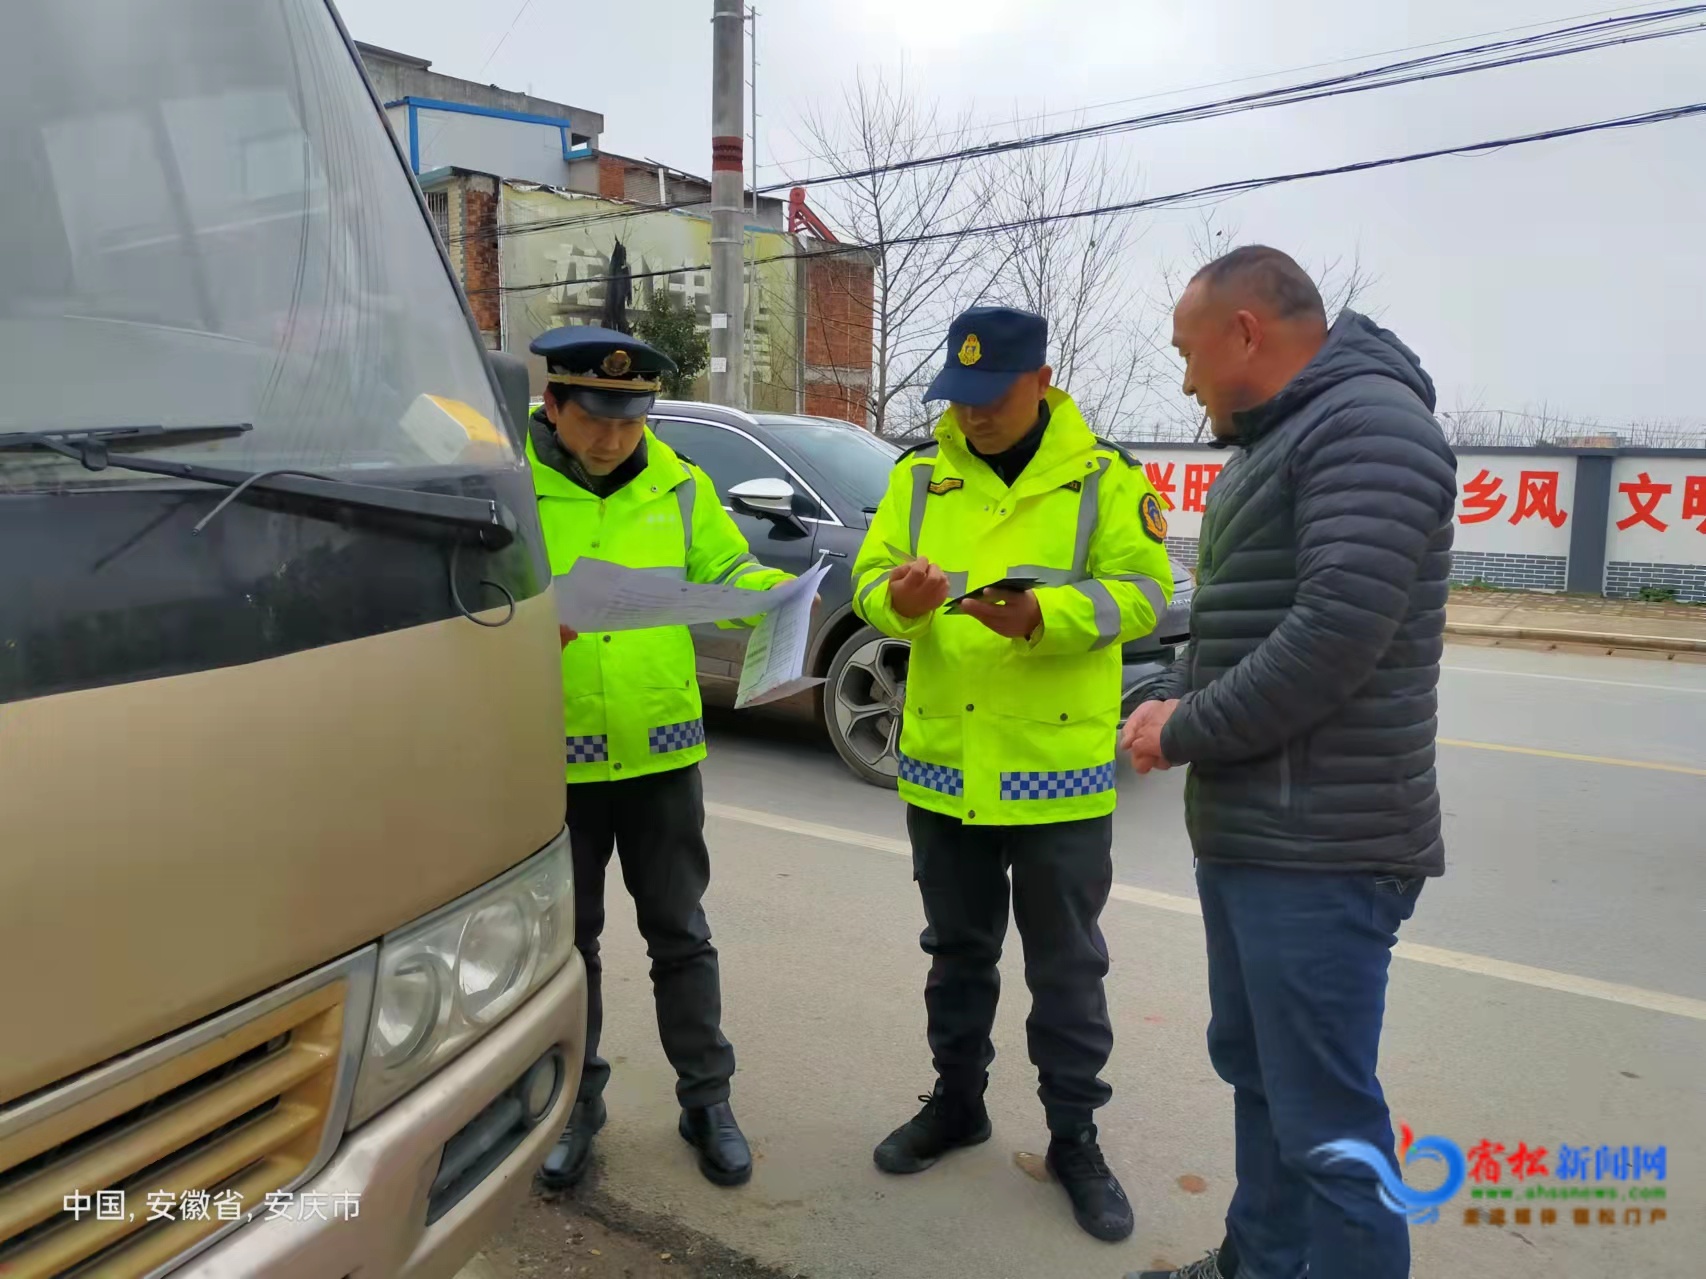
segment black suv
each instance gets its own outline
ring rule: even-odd
[[[807,652],[806,674],[827,679],[814,697],[802,698],[786,708],[803,715],[815,714],[825,725],[836,750],[858,776],[873,785],[894,787],[909,645],[867,627],[853,612],[851,566],[901,449],[839,419],[736,411],[702,403],[659,401],[648,418],[654,433],[707,472],[758,558],[768,565],[799,574],[825,554],[831,563]],[[1158,678],[1188,639],[1192,580],[1186,568],[1174,561],[1175,593],[1169,612],[1151,635],[1124,646],[1124,693],[1129,707],[1148,681]],[[748,632],[695,627],[699,677],[707,703],[726,706],[734,702]]]

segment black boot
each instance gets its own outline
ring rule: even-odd
[[[699,1169],[707,1179],[720,1186],[742,1185],[750,1179],[752,1168],[750,1149],[727,1101],[706,1107],[683,1110],[679,1126],[680,1136],[699,1152]]]
[[[944,1154],[955,1149],[979,1144],[991,1137],[991,1126],[982,1095],[950,1091],[939,1081],[932,1094],[919,1097],[924,1107],[914,1118],[892,1132],[874,1151],[874,1160],[879,1169],[894,1174],[913,1174],[929,1168]]]
[[[1125,1279],[1236,1279],[1238,1268],[1237,1255],[1231,1242],[1228,1238],[1216,1252],[1176,1270],[1131,1272]]]
[[[1130,1236],[1134,1227],[1133,1210],[1120,1184],[1104,1160],[1096,1140],[1096,1128],[1088,1125],[1072,1138],[1052,1137],[1047,1156],[1047,1165],[1067,1192],[1078,1224],[1093,1237],[1106,1242],[1118,1242]]]
[[[605,1124],[607,1112],[601,1096],[587,1100],[577,1100],[558,1142],[547,1157],[539,1175],[540,1182],[547,1190],[560,1190],[574,1186],[582,1177],[589,1162],[593,1138]]]

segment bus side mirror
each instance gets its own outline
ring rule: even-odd
[[[487,356],[503,395],[503,404],[507,412],[509,434],[518,452],[524,453],[530,413],[530,378],[526,362],[520,357],[505,351],[487,351]]]

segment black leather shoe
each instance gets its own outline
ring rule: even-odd
[[[547,1157],[539,1173],[539,1180],[547,1190],[560,1190],[574,1186],[583,1176],[590,1159],[593,1138],[604,1125],[608,1114],[601,1097],[576,1102],[558,1142]]]
[[[680,1136],[697,1150],[700,1171],[709,1180],[718,1186],[738,1186],[750,1180],[752,1169],[750,1149],[727,1101],[706,1107],[683,1110],[679,1126]]]
[[[931,1167],[943,1155],[955,1149],[977,1145],[989,1139],[992,1129],[982,1096],[951,1092],[939,1081],[932,1094],[921,1096],[924,1107],[914,1118],[892,1132],[874,1151],[873,1158],[879,1169],[894,1174],[913,1174]]]
[[[1116,1243],[1129,1237],[1135,1228],[1133,1210],[1119,1182],[1109,1169],[1097,1145],[1095,1127],[1086,1127],[1074,1138],[1053,1138],[1048,1149],[1047,1164],[1070,1198],[1075,1218],[1082,1229],[1097,1239]]]

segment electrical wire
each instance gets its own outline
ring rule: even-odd
[[[1080,116],[1084,113],[1220,89],[1361,62],[1380,57],[1390,57],[1474,41],[1552,26],[1559,22],[1577,23],[1591,19],[1635,12],[1646,6],[1637,4],[1585,12],[1562,18],[1473,33],[1441,40],[1348,56],[1225,80],[1193,84],[1171,89],[1071,108],[1067,108],[1003,120],[990,127],[1018,126],[1066,116]],[[788,170],[795,165],[828,158],[815,154],[782,161],[764,162],[759,168]],[[944,130],[917,136],[916,142],[963,135],[964,130]]]
[[[1374,67],[1352,73],[1154,113],[981,144],[932,155],[844,171],[808,180],[789,180],[758,188],[760,195],[797,186],[845,182],[1124,133],[1321,100],[1520,65],[1706,30],[1706,22],[1656,32],[1642,28],[1706,14],[1706,3],[1617,17]]]
[[[1706,21],[1672,29],[1648,30],[1644,28],[1706,14],[1706,2],[1660,10],[1608,11],[1619,16],[1557,28],[1510,40],[1484,43],[1366,69],[1344,75],[1154,113],[1017,138],[809,179],[780,182],[757,188],[755,195],[766,195],[797,186],[843,182],[953,163],[982,159],[1013,152],[1345,96],[1532,63],[1624,45],[1706,31]],[[702,208],[709,204],[708,197],[570,215],[461,234],[451,240],[490,239],[596,225],[653,213]]]
[[[826,245],[813,249],[754,258],[751,265],[865,253],[891,247],[950,239],[1002,234],[1029,227],[1093,217],[1118,215],[1217,200],[1290,183],[1375,170],[1453,156],[1473,157],[1530,144],[1676,121],[1706,115],[1706,101],[1611,119],[1329,167],[1217,183],[1153,197],[990,224],[891,238],[867,244]],[[506,294],[608,282],[623,278],[638,280],[711,270],[709,263],[616,276],[589,277],[467,290],[472,295],[496,293]]]

